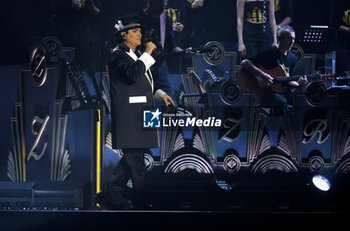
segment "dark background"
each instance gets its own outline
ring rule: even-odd
[[[0,24],[1,52],[0,65],[22,64],[28,62],[28,47],[35,43],[35,38],[51,35],[50,18],[52,14],[51,4],[51,0],[2,0],[2,4],[0,11]],[[207,26],[211,32],[208,39],[234,43],[237,41],[236,30],[236,0],[217,0],[213,2],[212,14],[207,16],[211,18]],[[102,50],[104,42],[112,36],[115,22],[117,18],[123,15],[137,12],[146,6],[148,0],[101,0],[103,7],[103,14],[100,19],[100,23],[98,31],[99,47]],[[327,25],[331,24],[332,1],[336,0],[293,0],[294,8],[294,15],[293,26],[304,26],[312,24]]]

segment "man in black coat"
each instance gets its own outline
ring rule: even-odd
[[[117,30],[116,37],[120,42],[114,49],[111,55],[108,66],[110,79],[111,109],[112,123],[112,138],[113,148],[119,149],[123,156],[116,168],[113,174],[112,181],[106,185],[102,193],[97,196],[96,201],[110,208],[126,209],[130,208],[130,202],[124,198],[123,191],[128,181],[131,178],[136,195],[134,202],[136,206],[142,206],[144,202],[143,197],[145,170],[144,161],[144,153],[150,148],[159,147],[157,129],[143,128],[143,109],[155,109],[154,98],[163,101],[166,106],[174,105],[172,98],[163,91],[154,87],[152,74],[150,68],[155,62],[151,54],[158,47],[152,42],[145,43],[145,52],[141,54],[136,48],[141,45],[141,26],[137,16],[130,15],[119,19],[115,27]]]

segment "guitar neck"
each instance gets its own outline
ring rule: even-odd
[[[198,90],[202,95],[205,94],[205,91],[202,85],[202,81],[201,80],[197,74],[193,69],[192,71],[190,71],[189,75],[192,76],[193,81]]]
[[[277,83],[282,83],[291,81],[295,81],[300,80],[298,79],[304,76],[302,75],[296,75],[298,76],[293,76],[287,77],[283,76],[279,77],[274,77],[274,82]],[[307,79],[310,80],[315,80],[322,79],[322,76],[320,75],[306,75]]]
[[[208,69],[205,70],[205,71],[210,79],[211,84],[216,82],[220,82],[219,81],[217,77],[212,70]]]

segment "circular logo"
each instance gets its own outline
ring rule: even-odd
[[[40,86],[41,86],[45,83],[47,75],[47,60],[46,49],[42,46],[38,46],[33,49],[30,62],[31,71],[33,80],[35,85]]]
[[[323,158],[319,156],[314,156],[310,158],[308,162],[308,170],[313,174],[321,172],[324,169],[325,165]]]
[[[304,60],[304,53],[303,48],[299,45],[295,43],[294,43],[291,49],[291,51],[297,58],[297,62],[296,66],[300,65]]]
[[[305,93],[306,99],[309,105],[314,106],[318,106],[322,104],[326,101],[327,97],[327,94],[325,86],[322,83],[318,82],[313,82],[307,86]]]
[[[211,51],[204,54],[204,58],[206,62],[210,65],[217,65],[221,63],[224,60],[225,50],[224,48],[219,42],[213,41],[209,42],[204,46],[211,49]]]
[[[225,157],[224,162],[224,168],[226,172],[231,173],[237,172],[240,169],[241,163],[238,157],[234,155],[229,155]]]
[[[220,96],[223,102],[228,105],[232,105],[239,101],[241,97],[242,93],[241,89],[237,83],[235,81],[231,80],[226,80],[222,85],[220,91]]]
[[[59,57],[61,55],[63,48],[61,41],[57,38],[52,36],[47,36],[49,37],[45,37],[42,41],[46,48],[49,56],[51,59],[55,59]]]
[[[152,156],[150,154],[146,153],[144,154],[145,168],[147,172],[150,172],[151,171],[154,165],[154,160]]]

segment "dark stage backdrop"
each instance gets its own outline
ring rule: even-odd
[[[50,0],[3,0],[0,11],[1,37],[0,49],[1,47],[0,65],[21,64],[28,62],[28,45],[36,44],[38,38],[51,35],[51,19],[52,12]],[[207,23],[208,33],[208,39],[220,41],[236,43],[236,0],[214,0],[213,3],[212,12],[208,17],[212,19]],[[130,1],[124,0],[101,0],[103,7],[103,14],[101,17],[97,32],[98,44],[99,49],[104,49],[104,43],[113,35],[113,26],[117,18],[123,15],[137,12],[142,9],[147,5],[147,0],[134,0]],[[300,26],[314,24],[330,24],[331,10],[331,4],[332,0],[294,0],[294,26]]]
[[[200,208],[211,206],[221,209],[242,208],[241,200],[253,198],[245,207],[266,209],[270,195],[264,194],[270,190],[274,208],[279,208],[274,196],[277,191],[283,209],[285,202],[294,203],[291,208],[318,205],[318,197],[311,201],[313,194],[300,195],[311,188],[307,182],[313,174],[320,173],[333,177],[350,172],[349,101],[349,89],[335,88],[328,92],[322,90],[324,86],[318,83],[312,84],[307,88],[296,92],[293,98],[295,107],[290,109],[286,117],[282,119],[255,106],[252,95],[248,93],[239,94],[239,86],[233,81],[236,71],[236,53],[229,50],[218,50],[209,55],[198,54],[193,57],[193,69],[202,81],[207,93],[202,97],[183,99],[185,108],[179,108],[179,112],[189,109],[202,118],[212,116],[224,120],[224,125],[217,129],[165,127],[160,130],[160,148],[153,149],[145,158],[149,177],[147,182],[153,197],[157,198],[164,189],[175,192],[180,188],[186,190],[216,192],[208,198],[214,198],[216,206],[209,200],[205,206],[201,197],[196,197],[194,204]],[[0,12],[1,33],[0,90],[0,129],[0,181],[20,181],[35,182],[35,187],[29,184],[28,189],[33,198],[33,189],[37,192],[53,187],[72,192],[67,205],[60,202],[60,206],[72,206],[81,207],[80,202],[84,200],[84,207],[92,206],[92,197],[107,180],[120,158],[119,153],[111,149],[110,122],[107,110],[109,102],[108,73],[96,73],[95,78],[76,72],[73,64],[69,63],[36,53],[37,71],[30,69],[28,52],[44,37],[51,35],[51,20],[52,12],[50,0],[4,0]],[[236,20],[235,0],[204,0],[212,2],[210,11],[203,19],[209,35],[207,40],[218,40],[224,45],[236,43]],[[124,15],[138,12],[146,6],[148,0],[102,0],[103,12],[96,30],[99,50],[106,50],[105,43],[113,36],[115,20]],[[314,24],[329,24],[331,13],[330,0],[294,0],[294,26],[304,26]],[[321,197],[327,204],[319,203],[320,208],[349,210],[350,201],[348,197],[350,189],[335,186],[330,198]],[[193,80],[194,75],[172,75],[172,83],[183,86],[182,93],[198,95],[199,91]],[[97,98],[93,79],[103,87],[102,98],[106,105],[106,112],[98,110],[92,102]],[[314,72],[316,54],[307,54],[300,68],[304,74]],[[177,193],[172,206],[189,209],[186,197],[183,205],[181,196]],[[38,87],[38,72],[46,69],[48,73],[47,82]],[[60,56],[66,61],[73,59],[74,50],[66,47]],[[6,182],[0,185],[0,204],[5,189],[12,189],[16,182]],[[279,172],[293,173],[286,185],[285,178],[280,177]],[[55,183],[64,180],[70,188],[63,189]],[[231,191],[223,196],[216,194],[217,189]],[[84,188],[85,199],[80,199],[81,188]],[[47,69],[40,62],[49,59]],[[79,182],[72,189],[68,182]],[[44,196],[50,196],[50,203],[52,196],[49,190]],[[211,45],[221,48],[220,42]],[[205,107],[198,104],[200,98]],[[310,204],[304,206],[310,197]],[[227,207],[227,200],[233,203]],[[104,116],[105,120],[100,120],[100,115]],[[60,196],[62,190],[55,195]]]

